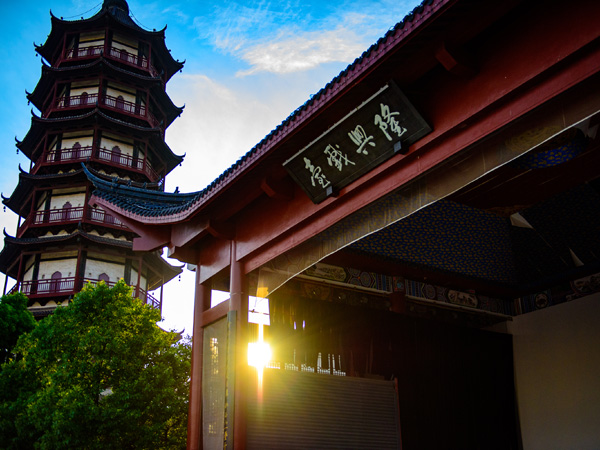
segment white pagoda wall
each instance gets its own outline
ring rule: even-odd
[[[93,47],[97,46],[104,45],[104,37],[105,35],[104,31],[94,31],[90,32],[85,32],[80,34],[78,47],[81,49],[84,48]]]
[[[138,51],[138,42],[125,36],[118,33],[114,33],[112,41],[112,48],[124,50],[132,54],[137,55]]]
[[[50,202],[50,210],[57,209],[63,209],[64,203],[69,202],[72,207],[83,207],[85,203],[85,192],[60,194],[55,194],[56,190],[54,190]],[[45,209],[44,204],[42,204],[38,209],[39,212]],[[78,188],[83,190],[86,188],[82,187]]]
[[[105,149],[112,150],[113,147],[118,146],[121,151],[121,154],[126,155],[133,156],[133,141],[126,142],[121,138],[107,133],[103,133],[100,143],[100,147]],[[144,156],[140,155],[139,157],[140,159]]]
[[[73,133],[64,133],[62,137],[61,148],[65,149],[72,148],[76,144],[74,143],[79,143],[83,147],[91,147],[93,144],[93,130],[83,130]],[[56,143],[55,145],[53,149],[56,149]]]

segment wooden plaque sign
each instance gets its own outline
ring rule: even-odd
[[[432,130],[394,83],[390,82],[375,94],[352,111],[326,132],[283,164],[292,177],[304,190],[314,203],[319,203],[327,198],[397,153],[406,153],[410,145]]]

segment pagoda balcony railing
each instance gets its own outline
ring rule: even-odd
[[[81,60],[99,57],[104,54],[110,59],[117,60],[125,64],[136,68],[140,68],[149,71],[152,76],[157,77],[158,73],[154,67],[149,62],[146,56],[139,56],[122,49],[111,47],[109,47],[107,52],[104,45],[99,45],[95,46],[91,46],[74,49],[75,48],[67,49],[64,60]]]
[[[72,295],[78,292],[83,286],[89,282],[95,285],[102,280],[89,278],[66,277],[61,278],[23,281],[12,288],[9,293],[13,293],[19,291],[26,295],[29,299],[45,298],[55,296],[63,296]],[[140,288],[133,286],[132,297],[140,299],[154,308],[160,309],[161,302],[148,292]],[[110,288],[117,283],[110,281],[105,282]]]
[[[127,228],[124,224],[116,218],[107,213],[103,210],[91,208],[77,207],[37,211],[29,217],[19,228],[18,233],[18,237],[22,236],[26,228],[54,225],[76,223],[84,219],[88,222],[104,225],[108,225],[120,228]]]
[[[92,146],[76,147],[59,149],[50,151],[43,154],[40,162],[46,165],[52,165],[72,163],[85,162],[89,160],[107,163],[129,169],[146,174],[152,182],[157,182],[161,177],[153,168],[145,158],[135,158],[132,156],[104,148],[96,149]]]
[[[110,109],[138,118],[142,118],[148,121],[152,127],[159,127],[159,121],[148,111],[147,106],[124,100],[124,99],[108,95],[100,96],[96,93],[91,94],[85,94],[69,96],[62,96],[56,99],[53,106],[47,114],[53,110],[63,110],[83,108],[98,105],[102,105]]]
[[[54,108],[61,109],[66,109],[95,106],[98,102],[98,93],[88,94],[69,96],[62,96],[56,99],[54,104]]]

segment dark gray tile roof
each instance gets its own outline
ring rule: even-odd
[[[108,181],[99,177],[91,172],[87,167],[84,167],[84,171],[95,188],[94,195],[107,201],[119,208],[137,215],[151,217],[172,215],[184,211],[200,197],[203,191],[188,193],[168,193],[160,191],[156,191],[115,180]]]
[[[112,238],[108,238],[91,234],[81,230],[77,230],[72,233],[60,235],[25,238],[18,238],[7,235],[5,230],[5,244],[11,244],[21,246],[35,246],[45,244],[75,240],[79,237],[83,238],[89,241],[119,247],[132,249],[132,242]]]

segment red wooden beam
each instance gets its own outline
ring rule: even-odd
[[[251,211],[243,212],[237,222],[245,224],[238,229],[239,256],[245,258],[247,270],[252,271],[277,255],[281,254],[322,231],[347,216],[406,183],[462,150],[470,146],[555,97],[599,71],[600,48],[594,48],[579,54],[579,58],[572,65],[553,71],[551,76],[540,77],[537,83],[530,85],[531,89],[519,96],[511,96],[472,116],[468,127],[457,128],[455,124],[445,130],[438,130],[434,139],[430,135],[413,145],[408,156],[397,155],[352,184],[341,190],[338,199],[329,199],[318,205],[312,205],[306,196],[296,196],[293,201],[285,204],[264,201]],[[565,117],[572,122],[583,119],[587,113],[581,103],[594,104],[590,97],[582,98],[579,91],[576,98],[567,98],[563,101]],[[558,105],[554,105],[546,114],[554,114]],[[261,217],[257,217],[255,210],[261,210]]]

